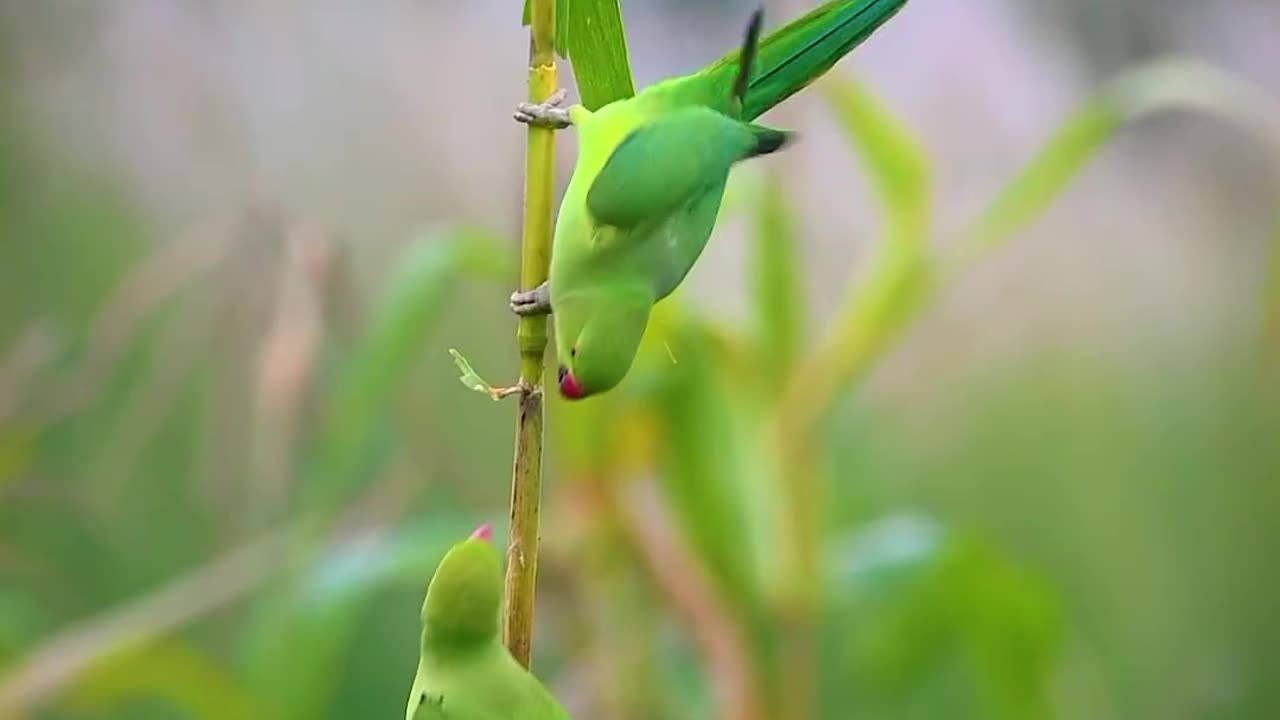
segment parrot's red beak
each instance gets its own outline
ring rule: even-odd
[[[470,535],[469,539],[480,539],[487,542],[492,540],[492,536],[493,532],[491,524],[485,523],[480,526]]]
[[[577,381],[572,374],[565,366],[561,365],[558,372],[560,393],[565,397],[569,399],[582,399],[585,395]]]

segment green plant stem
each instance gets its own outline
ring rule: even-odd
[[[527,668],[530,662],[536,583],[539,530],[544,413],[543,404],[544,355],[547,343],[547,316],[520,317],[517,330],[522,390],[519,395],[511,495],[502,628],[504,642],[514,657]],[[521,260],[521,288],[532,289],[547,279],[551,247],[554,155],[554,130],[529,125],[527,138],[524,212]],[[554,50],[555,0],[532,0],[530,30],[529,101],[540,103],[555,91],[557,84]]]
[[[817,665],[817,637],[819,604],[823,590],[820,569],[819,524],[820,488],[812,461],[816,446],[808,438],[782,442],[780,453],[782,467],[780,477],[783,481],[781,544],[784,577],[777,612],[780,635],[779,640],[781,679],[778,717],[788,720],[807,720],[815,716]]]
[[[1280,218],[1273,218],[1272,229],[1269,236],[1268,258],[1263,295],[1263,344],[1269,360],[1279,366],[1275,361],[1280,360]]]

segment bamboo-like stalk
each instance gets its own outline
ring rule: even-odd
[[[544,416],[543,401],[544,358],[547,341],[547,319],[545,315],[520,317],[517,330],[522,390],[519,395],[513,467],[502,626],[503,639],[513,656],[527,668],[530,661],[536,582],[539,533]],[[554,130],[530,124],[527,131],[525,193],[521,261],[521,288],[531,289],[546,281],[550,260],[554,174]],[[540,104],[557,89],[554,49],[555,0],[532,0],[529,76],[529,101]]]

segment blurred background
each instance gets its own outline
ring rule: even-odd
[[[1280,83],[1280,5],[1266,0],[915,0],[822,82],[766,118],[802,132],[795,148],[736,170],[716,236],[680,292],[661,306],[634,372],[617,392],[582,404],[550,403],[534,669],[577,718],[1271,718],[1280,716],[1280,534],[1270,527],[1280,509],[1280,283],[1275,138],[1240,131],[1229,102],[1143,117],[1041,158],[1068,183],[1011,181],[1099,90],[1120,107],[1150,90],[1114,79],[1167,55],[1195,58],[1228,75],[1258,107],[1273,107]],[[525,131],[509,115],[525,93],[528,35],[515,0],[0,2],[0,718],[398,718],[416,665],[421,595],[443,550],[485,520],[505,529],[514,403],[495,404],[461,385],[446,349],[458,347],[491,383],[515,380],[514,321],[505,305],[516,279]],[[623,0],[636,85],[699,68],[738,44],[752,1]],[[1159,77],[1162,92],[1197,91],[1203,78],[1175,72]],[[767,2],[771,25],[805,12],[807,1]],[[559,134],[559,188],[572,168],[575,137]],[[1021,217],[1003,236],[978,220],[991,214]]]

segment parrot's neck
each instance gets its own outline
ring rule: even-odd
[[[423,634],[421,652],[423,660],[427,662],[439,662],[455,665],[460,662],[484,660],[496,651],[505,650],[496,636],[486,640],[467,639],[463,640],[428,632]]]
[[[634,98],[629,101],[612,103],[584,117],[576,127],[579,137],[579,150],[573,178],[584,178],[593,179],[601,170],[621,142],[646,120],[645,105]]]

